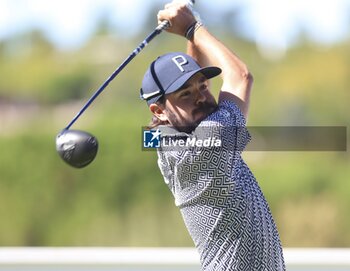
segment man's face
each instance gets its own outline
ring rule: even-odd
[[[172,93],[165,96],[165,104],[163,110],[164,116],[170,124],[178,130],[184,132],[190,132],[195,129],[201,121],[216,110],[218,105],[214,98],[210,92],[208,86],[209,82],[203,74],[198,73],[188,80],[182,88]]]

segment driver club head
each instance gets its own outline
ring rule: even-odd
[[[98,142],[96,138],[92,135],[86,132],[78,130],[64,130],[56,136],[56,149],[61,158],[67,163],[71,166],[77,168],[82,168],[90,164],[94,159],[97,153],[98,147]]]

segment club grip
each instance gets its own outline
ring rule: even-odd
[[[169,26],[170,28],[170,22],[166,20],[162,22],[156,27],[156,30],[161,31],[167,29]]]

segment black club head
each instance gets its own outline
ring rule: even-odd
[[[92,135],[86,132],[78,130],[63,130],[56,138],[56,149],[61,158],[67,163],[71,166],[77,168],[82,168],[90,164],[94,159],[97,153],[98,149],[98,142],[96,138]]]

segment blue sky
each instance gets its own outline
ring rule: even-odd
[[[216,1],[206,0],[196,0],[202,10],[210,10],[213,15],[219,17],[220,12],[241,7],[240,12],[237,16],[242,26],[242,31],[245,36],[256,42],[262,48],[278,48],[282,50],[294,44],[301,30],[312,40],[319,43],[328,45],[341,40],[350,38],[350,0],[220,0]],[[86,40],[93,31],[97,20],[102,13],[108,14],[112,19],[113,25],[120,31],[126,30],[125,33],[136,33],[142,25],[143,20],[147,17],[150,6],[159,3],[159,7],[168,2],[160,0],[155,1],[139,0],[50,0],[0,0],[0,40],[19,32],[35,27],[42,29],[51,40],[59,47],[68,48],[79,46]]]

